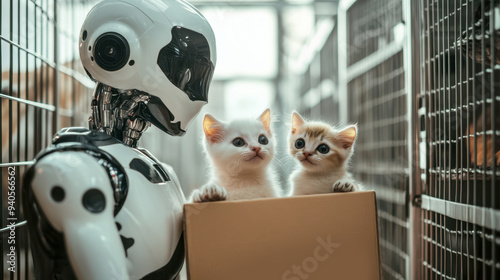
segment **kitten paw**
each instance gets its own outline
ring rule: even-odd
[[[335,192],[353,192],[357,190],[358,189],[357,185],[354,181],[350,180],[341,179],[341,180],[336,181],[333,185],[332,191]]]
[[[204,202],[217,201],[222,201],[227,200],[227,193],[226,189],[215,184],[209,184],[205,185],[199,189],[193,191],[192,196],[192,201],[196,203]]]

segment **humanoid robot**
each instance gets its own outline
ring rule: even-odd
[[[169,166],[161,163],[146,150],[137,147],[137,143],[143,132],[152,124],[170,135],[182,135],[190,122],[207,102],[208,91],[216,60],[215,38],[209,23],[192,5],[179,0],[105,0],[96,5],[89,13],[81,29],[79,47],[81,60],[87,73],[97,84],[91,103],[92,113],[89,119],[89,128],[66,128],[56,134],[50,147],[38,155],[34,165],[26,172],[23,189],[23,208],[28,224],[36,279],[176,279],[184,261],[184,248],[182,232],[182,216],[184,197],[175,173]]]

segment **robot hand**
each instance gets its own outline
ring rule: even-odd
[[[108,176],[103,169],[92,156],[84,152],[72,151],[51,153],[39,160],[35,166],[31,185],[35,200],[39,209],[50,223],[54,230],[62,234],[71,265],[78,279],[129,279],[127,271],[127,261],[123,247],[113,215],[114,202],[112,189]]]

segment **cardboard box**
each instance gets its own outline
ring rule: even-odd
[[[378,236],[375,191],[351,193],[337,193],[285,198],[186,204],[184,223],[188,278],[192,280],[301,280],[305,279],[366,280],[380,280]]]

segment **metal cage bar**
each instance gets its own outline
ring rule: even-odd
[[[347,43],[339,48],[339,56],[346,55],[346,61],[339,64],[339,87],[348,100],[348,118],[361,124],[354,166],[360,179],[376,190],[379,202],[380,240],[382,259],[382,275],[384,279],[494,279],[499,275],[500,264],[497,259],[500,242],[498,236],[500,220],[500,199],[498,192],[500,156],[498,107],[500,103],[498,95],[500,61],[498,57],[500,50],[500,1],[470,0],[379,1],[341,1],[339,15],[339,33]],[[402,17],[392,15],[386,16],[384,10],[402,3],[407,35],[412,37],[398,45],[397,40],[391,41],[391,35],[397,36],[398,25],[391,23],[392,18],[397,23]],[[408,243],[401,247],[397,245],[402,235],[406,235]],[[393,79],[400,73],[407,76],[399,82]],[[413,258],[412,266],[408,265],[407,257]],[[398,135],[400,128],[407,131]]]
[[[92,1],[22,0],[7,0],[0,3],[0,61],[1,73],[0,112],[2,116],[0,123],[0,141],[3,147],[0,151],[2,192],[0,192],[1,210],[0,234],[2,238],[0,249],[2,253],[1,266],[3,279],[32,279],[32,261],[30,256],[26,227],[20,207],[21,197],[22,175],[38,152],[50,144],[52,136],[61,126],[76,125],[83,125],[89,110],[80,100],[90,98],[92,84],[77,61],[78,57],[77,52],[79,27]],[[15,268],[8,270],[12,265],[7,262],[15,258]],[[11,222],[17,225],[10,229]]]
[[[421,28],[415,36],[422,39],[421,58],[421,88],[416,98],[419,105],[419,150],[420,164],[418,172],[421,179],[420,185],[422,196],[422,236],[421,240],[422,262],[420,267],[423,279],[495,279],[499,274],[500,264],[496,257],[499,249],[500,200],[496,189],[500,178],[497,161],[500,157],[498,151],[498,114],[494,114],[500,103],[497,92],[499,67],[495,60],[496,54],[499,1],[475,0],[450,1],[446,0],[424,0],[419,10],[423,13]]]
[[[328,122],[335,123],[340,121],[339,108],[339,100],[337,96],[338,89],[337,44],[338,46],[337,18],[332,15],[323,15],[317,19],[317,25],[321,31],[314,35],[312,41],[320,41],[324,42],[322,46],[319,50],[315,51],[310,62],[303,75],[305,78],[300,81],[299,86],[300,107],[298,109],[300,113],[313,118],[321,118]]]
[[[409,144],[411,124],[411,79],[409,79],[411,56],[406,34],[411,26],[405,26],[402,21],[409,15],[401,0],[367,1],[356,1],[339,12],[339,19],[345,19],[345,24],[339,23],[345,34],[345,46],[339,46],[339,50],[344,49],[346,58],[338,74],[343,73],[339,80],[339,84],[345,83],[345,90],[339,93],[346,96],[347,117],[349,122],[358,122],[359,132],[353,166],[358,178],[368,187],[373,188],[377,193],[381,258],[381,273],[383,279],[410,279],[411,261],[411,235],[408,205],[412,167],[409,163],[412,156],[412,151]],[[340,7],[349,1],[341,2]]]

